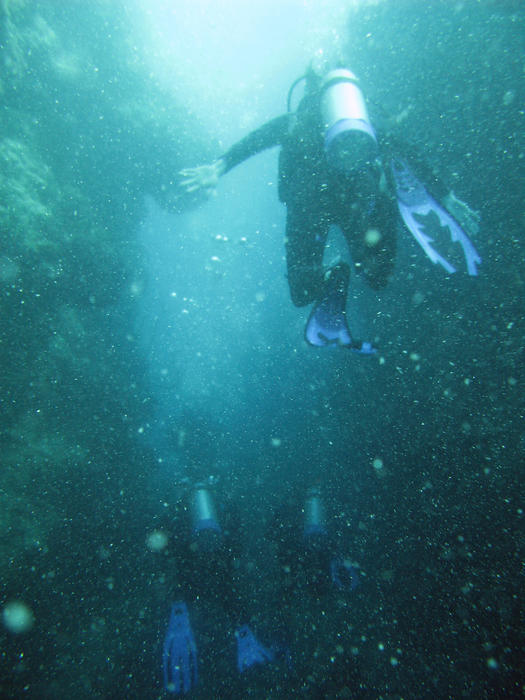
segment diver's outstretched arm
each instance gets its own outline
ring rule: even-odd
[[[234,145],[218,159],[211,164],[182,169],[179,173],[181,177],[180,185],[189,193],[197,192],[202,190],[209,194],[213,193],[221,176],[252,156],[266,149],[282,144],[288,133],[289,127],[290,115],[286,114],[273,119],[250,133]]]

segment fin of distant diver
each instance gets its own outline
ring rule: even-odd
[[[398,208],[405,224],[432,263],[438,263],[449,273],[454,273],[457,269],[431,246],[433,239],[424,232],[425,225],[416,219],[415,216],[424,217],[433,212],[438,218],[441,226],[448,228],[453,242],[459,242],[463,250],[467,266],[468,274],[474,276],[478,274],[476,265],[481,263],[481,259],[470,239],[455,219],[429,194],[424,186],[414,175],[405,161],[398,158],[393,158],[390,164],[392,173],[395,183]]]
[[[349,267],[343,263],[329,270],[326,281],[322,299],[315,304],[311,312],[305,328],[305,339],[311,346],[322,347],[335,345],[344,347],[363,354],[373,354],[377,350],[368,342],[363,342],[352,339],[346,318],[346,304],[349,275]]]

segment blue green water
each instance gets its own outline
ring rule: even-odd
[[[213,16],[215,5],[88,3],[18,2],[0,2],[0,238],[0,325],[2,470],[0,480],[0,606],[22,601],[31,620],[23,633],[1,625],[0,696],[8,698],[161,698],[162,644],[172,599],[188,598],[199,652],[199,684],[192,698],[325,698],[519,697],[523,690],[523,467],[524,209],[524,14],[522,2],[367,2],[322,15],[313,5],[291,2],[286,10],[253,4],[253,22],[241,7],[231,21],[231,46],[223,43],[228,16]],[[372,338],[380,350],[373,358],[310,348],[302,340],[308,310],[293,307],[288,296],[283,243],[285,212],[277,197],[277,152],[265,152],[226,175],[209,201],[184,196],[176,184],[179,169],[211,161],[248,131],[285,110],[287,89],[311,57],[317,41],[327,48],[330,35],[360,80],[377,120],[399,119],[398,128],[456,195],[482,214],[474,243],[483,257],[479,277],[449,276],[426,260],[400,225],[395,275],[378,295],[352,276],[347,317],[356,336]],[[337,547],[360,571],[360,585],[352,592],[318,591],[282,543],[299,522],[308,486],[320,487]],[[210,478],[230,551],[220,569],[204,568],[198,601],[191,586],[188,500],[194,483]],[[279,631],[289,645],[292,661],[238,676],[233,631],[242,614],[268,644]],[[148,537],[157,530],[168,536],[168,547],[153,552]],[[344,251],[335,235],[327,257]]]

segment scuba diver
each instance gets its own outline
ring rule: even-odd
[[[376,351],[371,343],[357,340],[351,334],[346,317],[346,302],[351,267],[343,261],[323,269],[323,255],[330,227],[335,224],[342,231],[350,251],[354,267],[375,291],[383,288],[393,271],[396,251],[397,208],[407,227],[432,262],[441,264],[450,275],[456,268],[432,247],[434,232],[427,232],[425,224],[429,214],[437,216],[441,225],[449,228],[452,240],[460,243],[467,261],[468,273],[475,276],[481,259],[459,223],[423,186],[404,159],[390,153],[390,142],[379,137],[370,120],[365,100],[357,78],[350,70],[342,67],[319,72],[311,68],[294,82],[288,95],[288,111],[250,133],[211,164],[181,170],[181,184],[188,193],[213,190],[222,176],[250,157],[268,148],[280,145],[278,198],[288,207],[285,238],[288,281],[292,302],[299,307],[314,303],[305,330],[306,341],[314,346],[338,345],[363,354],[370,354]],[[295,112],[291,108],[293,91],[301,80],[305,81],[304,95]],[[452,194],[448,201],[472,220],[477,215]]]
[[[255,584],[241,568],[242,550],[239,536],[240,523],[233,505],[218,514],[214,499],[212,478],[194,484],[190,492],[188,502],[181,510],[181,518],[173,523],[175,559],[174,574],[170,579],[171,610],[163,647],[163,680],[165,691],[181,695],[204,684],[209,692],[216,683],[232,686],[241,681],[230,673],[235,666],[234,660],[236,655],[238,676],[254,666],[264,666],[267,662],[278,663],[280,652],[277,646],[267,648],[258,638],[251,620],[256,617],[253,593]],[[264,621],[257,624],[257,631],[265,628]],[[199,674],[199,659],[205,659]]]
[[[199,659],[203,650],[205,674],[211,669],[204,681],[207,691],[211,693],[210,685],[227,683],[230,690],[244,680],[244,675],[249,669],[251,681],[274,684],[273,673],[280,667],[280,686],[288,684],[291,691],[294,683],[294,664],[290,649],[290,620],[286,620],[293,593],[301,595],[309,591],[315,600],[322,600],[331,589],[340,595],[353,591],[359,583],[358,567],[342,556],[327,523],[323,501],[319,488],[309,489],[301,511],[302,519],[289,518],[284,524],[277,513],[271,528],[271,540],[276,546],[280,576],[277,587],[270,577],[260,577],[254,566],[254,581],[241,572],[238,534],[241,529],[234,514],[224,512],[218,517],[211,486],[204,481],[195,485],[190,497],[191,523],[191,531],[184,533],[184,523],[177,523],[174,530],[181,534],[176,559],[176,570],[171,593],[173,600],[163,646],[163,681],[166,692],[183,695],[200,685]],[[237,677],[230,676],[236,656]],[[268,645],[260,641],[261,636],[268,640]],[[264,587],[272,589],[269,597]]]

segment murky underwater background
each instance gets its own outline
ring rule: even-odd
[[[516,0],[465,2],[398,0],[346,3],[270,3],[58,2],[3,0],[0,4],[0,300],[1,405],[0,556],[3,621],[14,602],[23,604],[25,630],[1,625],[0,696],[7,698],[160,698],[162,642],[172,601],[184,577],[188,496],[194,483],[209,478],[233,547],[230,573],[261,635],[284,618],[293,665],[237,676],[227,576],[210,602],[191,602],[201,678],[193,697],[361,698],[522,697],[523,665],[524,259],[524,6]],[[316,50],[338,43],[378,116],[397,116],[404,136],[426,154],[429,166],[483,218],[474,241],[483,258],[479,277],[448,276],[427,261],[400,226],[396,272],[387,289],[376,295],[357,278],[351,280],[348,314],[357,336],[373,338],[381,352],[371,358],[307,347],[302,334],[308,310],[292,307],[286,283],[283,238],[285,212],[277,197],[277,153],[265,152],[228,174],[208,201],[184,195],[176,183],[179,169],[211,161],[250,130],[286,109],[286,92]],[[305,586],[281,591],[275,525],[291,527],[312,484],[321,489],[338,542],[361,573],[354,592],[316,595]],[[154,532],[167,537],[167,547],[152,546]],[[328,256],[341,252],[336,235]]]

